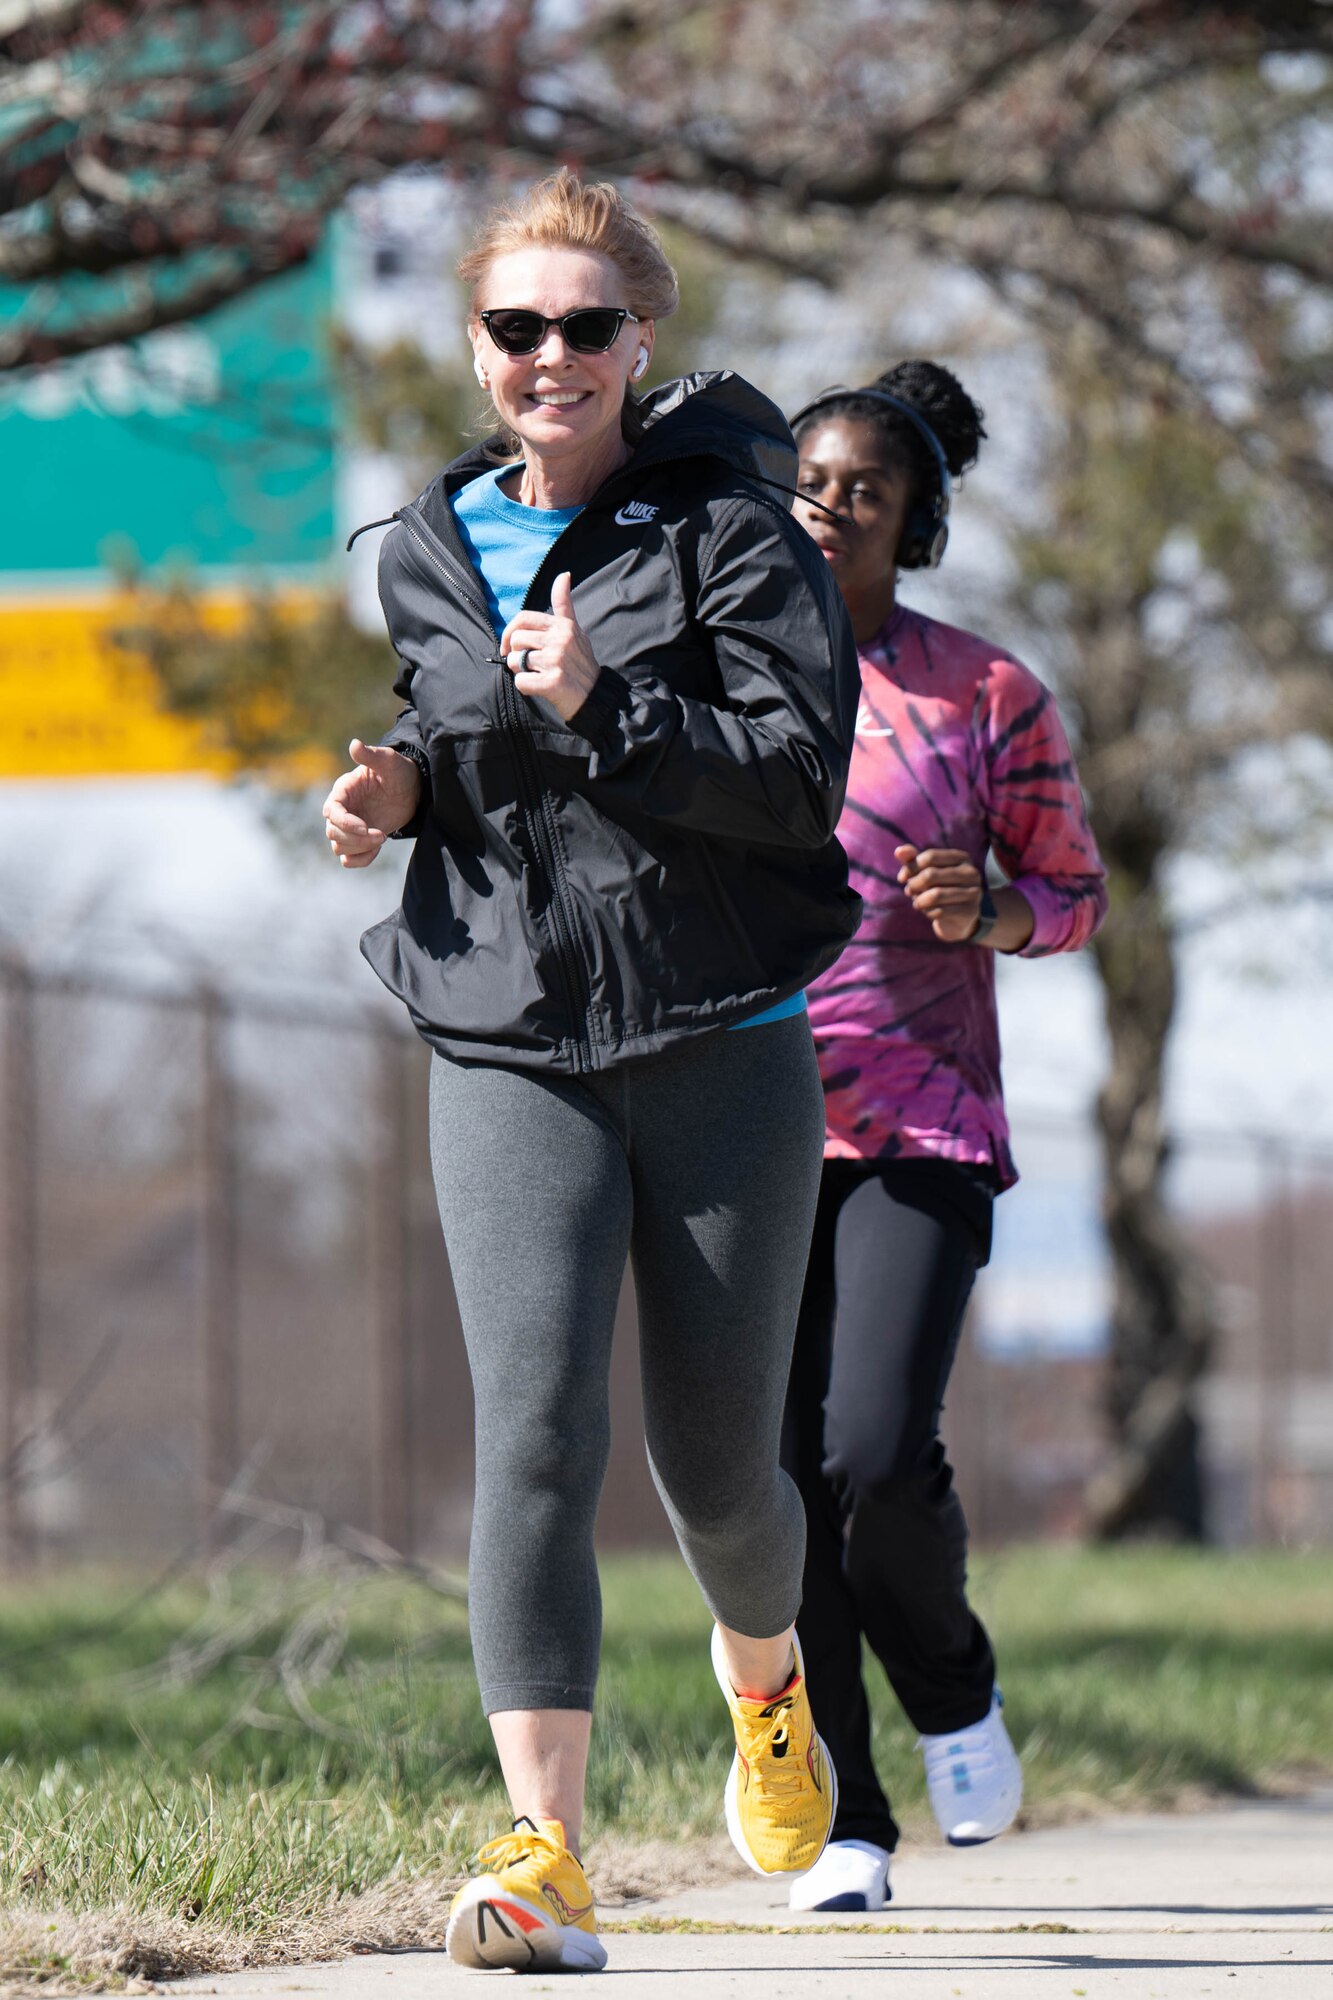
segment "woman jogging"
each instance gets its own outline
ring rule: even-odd
[[[725,1810],[735,1845],[759,1873],[800,1872],[817,1859],[832,1819],[835,1779],[811,1723],[795,1632],[805,1538],[801,1500],[778,1462],[784,1391],[820,1172],[822,1099],[802,988],[841,951],[860,915],[835,835],[858,694],[851,627],[822,557],[786,509],[797,462],[785,420],[733,374],[692,375],[638,401],[658,319],[676,306],[676,279],[655,236],[612,189],[557,175],[490,218],[459,270],[472,295],[468,336],[501,427],[496,438],[456,460],[398,517],[381,554],[380,589],[406,706],[380,747],[361,745],[325,805],[329,841],[345,866],[365,865],[396,832],[416,836],[401,909],[364,938],[363,951],[432,1047],[431,1124],[436,1187],[476,1395],[476,1489],[469,1569],[473,1654],[514,1816],[452,1908],[446,1942],[456,1961],[483,1968],[596,1970],[606,1962],[578,1849],[601,1620],[592,1528],[608,1452],[608,1351],[625,1258],[632,1255],[637,1290],[646,1435],[654,1479],[714,1619],[713,1658],[737,1739]]]
[[[966,1526],[937,1426],[969,1292],[989,1253],[992,1197],[1016,1179],[1001,1096],[993,953],[1038,956],[1081,947],[1105,912],[1103,878],[1067,743],[1050,695],[1027,669],[993,644],[896,603],[897,570],[937,563],[946,541],[950,478],[976,461],[982,415],[947,369],[913,360],[864,388],[827,391],[793,419],[800,453],[798,514],[814,537],[849,609],[860,657],[861,695],[846,805],[839,829],[865,909],[857,939],[808,992],[826,1100],[826,1157],[784,1425],[784,1460],[805,1498],[808,1537],[801,1633],[815,1718],[839,1774],[841,1802],[823,1858],[791,1888],[794,1908],[881,1909],[898,1831],[874,1769],[861,1661],[865,1637],[922,1740],[930,1800],[943,1831],[957,1845],[990,1839],[1011,1823],[1022,1799],[1021,1771],[1001,1717],[991,1646],[965,1595]],[[994,854],[1010,885],[987,890],[986,855]]]

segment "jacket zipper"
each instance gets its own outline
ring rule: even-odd
[[[475,611],[494,641],[494,635],[490,612],[483,599],[473,588],[464,570],[423,524],[421,529],[414,525],[415,516],[410,508],[404,508],[399,517],[401,524],[407,528],[413,539],[433,563],[454,585],[470,608]]]
[[[594,1071],[588,1027],[589,983],[577,939],[574,915],[569,907],[557,856],[558,836],[553,812],[541,777],[529,720],[512,685],[510,672],[495,654],[486,662],[500,666],[500,718],[514,745],[524,808],[533,848],[549,894],[555,952],[571,1027],[570,1050],[575,1073]],[[462,568],[427,528],[420,532],[413,524],[411,510],[405,509],[400,518],[416,543],[484,621],[487,632],[495,639],[489,610],[474,591]]]
[[[594,1070],[587,1024],[590,992],[586,971],[578,945],[573,912],[569,908],[557,855],[557,832],[554,813],[542,782],[530,725],[507,668],[501,668],[501,715],[512,737],[529,808],[529,822],[533,840],[549,891],[557,963],[561,972],[572,1030],[580,1020],[583,1029],[571,1035],[571,1053],[576,1073]]]
[[[570,1042],[575,1073],[594,1070],[589,1031],[590,983],[578,939],[576,916],[570,905],[558,859],[558,831],[547,789],[542,782],[526,706],[514,690],[508,669],[502,668],[501,715],[514,738],[521,779],[526,776],[532,834],[550,892],[557,961],[561,971],[571,1022],[582,1020],[582,1032]],[[552,572],[556,548],[569,529],[565,529],[548,550],[525,596],[522,609],[531,608],[532,595],[545,575]],[[613,493],[622,476],[617,472],[606,482],[594,498],[605,505],[608,487]],[[660,462],[692,454],[665,454]],[[441,546],[441,559],[449,553]]]

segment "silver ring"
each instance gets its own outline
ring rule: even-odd
[[[525,673],[528,669],[529,649],[524,648],[513,651],[512,662],[513,671],[517,673]]]

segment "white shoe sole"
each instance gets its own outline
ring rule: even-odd
[[[738,1752],[734,1755],[724,1794],[725,1821],[730,1838],[739,1855],[754,1872],[766,1878],[783,1875],[802,1875],[818,1861],[818,1854],[794,1869],[775,1870],[763,1866],[748,1845],[740,1821],[738,1800],[740,1760]],[[719,1628],[714,1624],[711,1646],[711,1660],[719,1687],[728,1703],[728,1712],[734,1692],[729,1682],[722,1653]],[[831,1799],[828,1824],[830,1832],[836,1818],[838,1799],[837,1775],[826,1746],[815,1731],[831,1786]],[[793,1644],[797,1673],[804,1677],[803,1658],[798,1640],[793,1632]],[[827,1832],[818,1852],[827,1844]]]
[[[791,1910],[808,1913],[817,1911],[867,1913],[881,1912],[893,1901],[889,1881],[890,1855],[882,1849],[878,1858],[859,1849],[849,1858],[842,1843],[830,1842],[819,1862],[792,1883],[787,1904]]]
[[[946,1832],[946,1839],[952,1847],[967,1847],[983,1844],[1003,1834],[1013,1823],[1021,1808],[1023,1794],[1021,1776],[1012,1791],[1006,1791],[996,1803],[992,1813],[986,1820],[960,1821]]]
[[[509,1969],[518,1972],[596,1972],[606,1967],[607,1953],[599,1938],[574,1926],[554,1923],[545,1911],[503,1889],[494,1878],[481,1877],[464,1885],[454,1900],[446,1933],[446,1952],[456,1963],[474,1969]]]

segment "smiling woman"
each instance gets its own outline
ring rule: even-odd
[[[547,375],[546,397],[595,404],[585,413],[580,434],[586,439],[599,429],[620,437],[628,447],[641,441],[645,424],[631,385],[647,372],[655,341],[656,321],[675,312],[679,299],[678,281],[656,235],[608,185],[580,188],[578,202],[569,199],[573,183],[565,175],[534,187],[520,204],[496,212],[459,266],[459,276],[470,291],[470,330],[479,382],[490,391],[500,426],[500,449],[513,458],[529,437],[514,420],[519,412],[509,391],[517,391],[524,410],[541,392],[520,370],[508,375],[498,355],[539,363],[557,313],[524,287],[552,273],[549,261],[536,272],[532,260],[554,249],[579,298],[572,310],[575,326],[560,329],[565,346],[589,362],[607,355],[598,385],[610,391],[610,401],[594,398],[592,373],[575,386]],[[609,358],[628,355],[628,372]],[[578,306],[603,309],[584,314]]]
[[[605,1963],[578,1851],[601,1618],[592,1532],[607,1453],[609,1343],[626,1257],[635,1258],[646,1435],[655,1479],[683,1551],[714,1616],[713,1661],[738,1741],[725,1810],[736,1847],[763,1874],[807,1869],[827,1838],[837,1785],[811,1721],[794,1629],[802,1566],[801,1500],[777,1463],[782,1403],[816,1195],[823,1117],[803,987],[841,951],[860,914],[835,834],[855,722],[856,660],[850,624],[825,562],[772,491],[793,486],[797,453],[781,412],[733,373],[694,374],[637,399],[661,317],[676,307],[676,279],[655,235],[614,190],[558,175],[491,219],[459,270],[471,290],[467,337],[500,427],[400,511],[382,552],[380,585],[405,707],[382,746],[363,746],[325,805],[329,839],[343,866],[366,866],[395,832],[416,837],[402,909],[366,936],[364,952],[432,1046],[432,1161],[477,1402],[477,1481],[470,1563],[471,1632],[478,1675],[515,1816],[451,1911],[448,1949],[466,1965],[586,1971]]]

